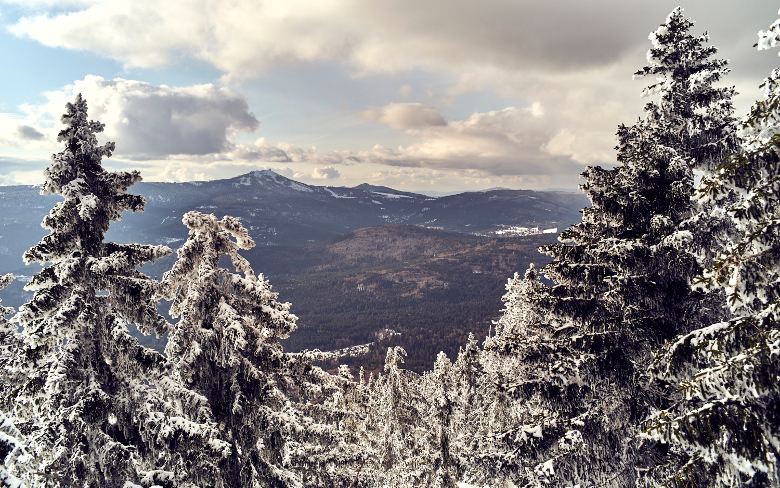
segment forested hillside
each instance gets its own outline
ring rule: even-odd
[[[453,233],[413,226],[383,226],[360,229],[332,243],[315,243],[299,248],[274,248],[245,253],[257,269],[264,269],[280,300],[292,302],[291,311],[298,316],[298,329],[282,342],[287,350],[295,352],[305,349],[335,350],[376,341],[388,328],[401,335],[388,337],[371,346],[370,354],[344,358],[340,363],[377,372],[383,368],[386,347],[400,345],[407,351],[406,368],[419,373],[431,369],[438,352],[443,351],[453,358],[471,333],[483,340],[500,312],[507,275],[532,263],[543,264],[549,260],[537,250],[537,246],[554,241],[556,235],[546,234],[520,237],[488,238]]]
[[[35,295],[15,312],[2,308],[2,392],[0,399],[0,486],[168,488],[221,487],[454,487],[463,482],[486,487],[780,486],[780,68],[764,80],[765,99],[739,120],[733,112],[734,89],[720,83],[731,70],[678,6],[651,35],[646,66],[635,73],[648,100],[642,119],[618,128],[615,168],[587,167],[581,189],[593,204],[551,244],[529,238],[495,239],[447,235],[416,227],[368,227],[327,244],[314,244],[296,265],[284,264],[301,254],[289,249],[257,256],[271,270],[290,266],[292,273],[277,276],[280,290],[300,290],[301,323],[268,278],[248,261],[258,244],[240,219],[190,210],[177,218],[188,234],[175,253],[165,244],[111,243],[106,232],[124,213],[144,211],[145,198],[128,191],[142,179],[139,172],[109,172],[101,164],[115,151],[115,143],[97,144],[104,124],[88,119],[88,105],[81,95],[67,105],[59,138],[65,148],[52,157],[41,191],[62,198],[42,221],[49,234],[24,254],[24,261],[41,266],[26,286]],[[351,326],[373,321],[385,336],[381,373],[336,364],[322,351],[292,352],[318,333],[333,341],[358,339]],[[458,305],[478,302],[489,285],[448,295],[460,275],[491,277],[527,265],[506,282],[502,308],[487,338],[466,337]],[[431,302],[431,313],[390,324],[380,315],[386,303],[403,308],[402,300]],[[433,367],[420,374],[407,368],[422,365],[400,343],[423,350],[432,341],[447,347],[461,340],[457,353],[438,352]],[[358,302],[356,315],[334,319],[347,331],[324,331],[321,322],[339,295]],[[405,325],[437,320],[447,312],[454,318],[426,335],[402,330]],[[780,19],[759,34],[759,51],[780,44]],[[165,337],[165,355],[138,342],[129,327],[146,336]],[[141,265],[172,261],[160,278],[144,275]],[[538,244],[549,260],[541,261],[530,250]],[[158,312],[162,300],[169,302],[167,318]],[[311,328],[294,347],[294,333]],[[6,274],[0,281],[3,288],[14,278]]]

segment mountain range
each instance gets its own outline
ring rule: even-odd
[[[590,203],[581,193],[499,189],[465,193],[437,198],[366,184],[351,188],[307,185],[284,177],[268,169],[222,180],[178,183],[140,182],[129,190],[133,193],[143,195],[147,202],[144,213],[128,214],[112,225],[106,239],[122,243],[168,244],[174,249],[187,238],[187,229],[181,223],[182,215],[192,209],[221,216],[231,215],[240,219],[258,246],[293,246],[332,239],[360,228],[389,224],[411,224],[470,234],[488,233],[504,226],[522,225],[564,228],[580,220],[579,210]],[[37,186],[0,186],[0,273],[23,269],[22,254],[48,233],[39,226],[43,218],[61,198],[53,195],[41,196]]]

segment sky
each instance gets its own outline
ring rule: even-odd
[[[580,173],[589,165],[614,166],[617,127],[640,118],[646,100],[638,96],[648,80],[632,80],[632,74],[647,64],[648,37],[678,4],[695,23],[692,34],[708,33],[721,58],[729,59],[732,71],[721,85],[737,87],[736,116],[744,115],[754,101],[763,97],[758,85],[780,62],[775,52],[753,49],[758,33],[778,18],[778,4],[767,0],[626,1],[622,0],[559,1],[363,0],[0,0],[0,173],[0,185],[40,183],[51,155],[63,149],[56,139],[64,106],[80,92],[88,102],[90,117],[106,124],[100,142],[115,141],[116,153],[102,163],[109,170],[139,170],[146,181],[185,181],[229,178],[263,168],[312,185],[351,186],[367,183],[434,195],[499,187],[517,189],[577,189]]]

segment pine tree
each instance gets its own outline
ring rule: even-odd
[[[298,390],[298,401],[292,405],[301,420],[301,427],[287,443],[289,454],[290,469],[299,474],[303,485],[309,487],[356,486],[368,486],[377,476],[368,460],[376,457],[368,433],[369,428],[366,421],[369,417],[370,402],[362,371],[359,382],[355,382],[348,366],[340,365],[337,375],[331,375],[319,368],[311,366],[311,362],[324,360],[325,354],[318,351],[305,351],[301,353],[285,353],[288,360],[297,365],[290,368],[294,383],[305,387],[295,386]]]
[[[34,466],[35,462],[32,455],[28,452],[23,435],[4,414],[0,411],[0,459],[4,460],[0,468],[0,487],[6,488],[18,488],[23,485],[21,480],[11,472],[15,471],[20,474],[35,474]]]
[[[427,486],[433,488],[456,488],[455,482],[459,479],[458,444],[454,443],[455,437],[455,411],[457,407],[452,363],[443,351],[437,355],[433,371],[427,372],[421,377],[421,387],[424,398],[428,399],[428,405],[423,420],[428,429],[427,442],[428,451],[425,455],[428,459],[426,464],[430,471],[418,486]]]
[[[289,305],[276,301],[277,295],[262,275],[256,277],[247,260],[238,254],[238,249],[250,249],[255,244],[238,220],[228,216],[221,219],[192,210],[184,216],[183,222],[189,229],[189,238],[178,252],[178,259],[171,270],[164,274],[162,282],[166,299],[172,299],[171,315],[180,319],[174,326],[166,348],[175,379],[205,398],[214,418],[231,443],[231,454],[219,464],[220,476],[223,484],[230,487],[257,486],[279,487],[300,485],[300,477],[288,468],[288,440],[303,429],[287,394],[293,384],[279,339],[288,337],[295,328],[296,317],[289,312]],[[228,256],[238,275],[218,266],[221,256]]]
[[[21,481],[12,472],[17,471],[30,471],[34,460],[27,450],[24,438],[12,422],[4,413],[0,410],[0,458],[4,462],[0,467],[0,487],[20,487]],[[11,387],[11,379],[5,369],[19,344],[19,338],[15,327],[4,317],[11,314],[16,310],[10,307],[3,307],[0,302],[0,361],[3,367],[2,380],[3,396],[7,396]],[[11,273],[0,277],[0,291],[13,281],[14,277]],[[7,408],[9,399],[3,398],[3,409]]]
[[[0,368],[0,382],[2,382],[2,403],[3,408],[7,408],[12,399],[8,397],[12,382],[14,382],[7,368],[14,355],[15,355],[20,344],[20,337],[15,326],[5,318],[16,311],[11,307],[3,307],[0,299]],[[10,273],[0,277],[0,291],[7,286],[13,281],[14,276]]]
[[[187,455],[195,444],[205,451],[225,449],[214,437],[214,430],[186,419],[180,407],[166,399],[165,357],[141,346],[129,335],[127,323],[134,323],[142,333],[166,334],[169,324],[156,312],[156,283],[135,268],[171,253],[167,246],[123,245],[102,241],[110,223],[119,219],[125,210],[143,211],[144,199],[126,191],[141,178],[138,172],[106,172],[101,165],[102,157],[111,157],[115,144],[98,145],[96,135],[103,130],[103,124],[87,119],[87,103],[78,95],[61,119],[67,127],[58,134],[66,149],[52,156],[52,163],[45,171],[41,194],[55,193],[63,197],[41,224],[51,232],[23,255],[26,263],[41,263],[45,266],[25,287],[36,291],[32,301],[22,306],[15,319],[23,328],[23,343],[15,354],[9,370],[25,380],[19,385],[12,385],[14,402],[11,418],[26,435],[29,447],[36,455],[43,478],[64,480],[87,487],[184,486],[190,481],[208,480],[207,469],[198,463],[200,457]],[[26,479],[35,485],[41,478]]]
[[[612,170],[588,168],[582,188],[593,204],[583,211],[583,221],[564,232],[559,239],[564,243],[540,248],[554,259],[541,271],[556,284],[549,289],[531,275],[522,283],[515,281],[523,300],[509,304],[501,327],[504,332],[489,349],[518,356],[521,364],[505,366],[497,372],[511,371],[516,379],[498,379],[500,389],[514,398],[513,416],[487,439],[501,439],[494,448],[516,480],[538,486],[546,483],[621,486],[634,484],[636,470],[651,466],[664,447],[635,439],[639,424],[661,399],[645,375],[654,350],[679,334],[721,317],[716,295],[690,289],[691,280],[701,271],[700,257],[691,252],[702,246],[700,233],[691,221],[698,209],[691,205],[695,169],[709,170],[734,145],[730,97],[734,90],[711,87],[726,72],[725,61],[710,60],[716,49],[706,46],[707,36],[694,37],[688,32],[693,24],[678,7],[650,37],[653,47],[648,54],[649,66],[637,73],[638,78],[649,74],[660,80],[643,91],[643,96],[658,95],[658,102],[646,105],[647,119],[618,129],[618,166]]]
[[[766,99],[755,104],[739,127],[744,150],[730,157],[715,174],[704,179],[696,195],[705,202],[720,204],[731,194],[740,194],[742,198],[727,208],[742,236],[726,248],[695,282],[695,286],[707,290],[725,290],[727,304],[736,317],[695,330],[673,342],[658,355],[654,369],[655,376],[661,384],[678,388],[678,402],[658,412],[646,432],[648,438],[669,444],[681,456],[670,468],[651,474],[660,484],[672,479],[681,484],[694,478],[699,486],[780,486],[778,459],[780,455],[780,333],[778,306],[780,299],[780,69],[776,69],[764,82]],[[780,39],[780,23],[778,19],[767,32],[759,32],[759,50],[773,47]]]

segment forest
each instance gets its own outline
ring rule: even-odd
[[[40,192],[63,197],[42,221],[50,233],[23,255],[26,263],[42,265],[26,286],[35,296],[17,310],[4,308],[0,316],[2,387],[0,398],[0,486],[162,488],[227,487],[453,487],[464,484],[489,487],[780,486],[780,174],[780,67],[762,81],[765,97],[739,118],[733,112],[734,89],[720,85],[730,70],[706,36],[692,33],[693,23],[678,6],[651,36],[646,65],[634,75],[646,81],[644,117],[618,128],[615,168],[587,167],[581,189],[593,204],[556,242],[539,247],[550,259],[544,266],[531,265],[508,280],[501,313],[485,338],[466,337],[454,354],[438,353],[433,368],[419,373],[405,368],[406,352],[394,335],[371,353],[383,362],[379,373],[341,363],[332,374],[320,367],[328,357],[319,350],[286,351],[282,344],[297,327],[297,318],[259,270],[253,270],[245,256],[256,245],[239,219],[189,211],[181,218],[190,236],[175,253],[165,245],[119,244],[104,240],[110,225],[128,211],[143,212],[145,199],[127,191],[142,178],[139,172],[108,172],[101,163],[115,151],[115,143],[97,144],[103,124],[89,119],[87,102],[79,94],[62,117],[62,151],[53,156]],[[780,19],[758,35],[757,49],[766,51],[780,43]],[[143,273],[142,265],[175,255],[173,267],[158,280]],[[165,337],[164,354],[138,343],[130,329],[151,337]],[[327,286],[318,286],[309,305],[327,311]],[[169,320],[158,312],[160,301],[170,301]],[[0,279],[0,289],[14,278],[8,274]]]

